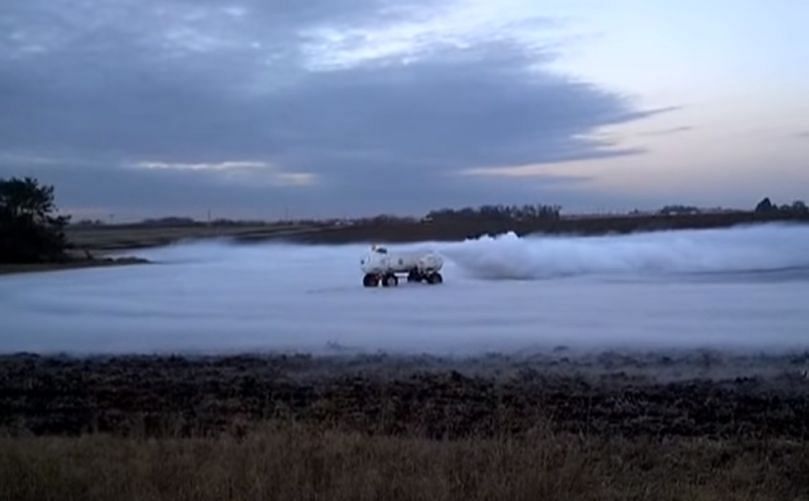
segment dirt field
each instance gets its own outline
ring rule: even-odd
[[[10,356],[0,358],[0,424],[8,430],[38,434],[76,434],[90,432],[173,434],[189,435],[232,430],[246,423],[271,419],[288,419],[318,425],[326,424],[364,432],[447,438],[521,433],[541,423],[555,431],[603,435],[780,438],[801,440],[809,436],[809,383],[804,374],[809,365],[809,354],[774,356],[732,356],[708,352],[672,354],[619,354],[566,355],[563,351],[516,358],[496,355],[474,359],[447,360],[435,357],[357,356],[312,357],[305,355],[218,358],[140,357],[83,359]]]
[[[276,224],[232,225],[208,225],[200,223],[196,225],[174,226],[126,225],[73,226],[67,229],[66,234],[70,243],[78,249],[99,253],[165,245],[183,240],[207,239],[214,238],[262,239],[290,237],[300,232],[316,231],[318,227],[314,225]]]
[[[469,221],[409,221],[405,220],[357,221],[347,224],[309,222],[297,224],[280,223],[233,225],[208,225],[201,223],[195,225],[177,226],[124,225],[72,226],[66,231],[70,242],[79,249],[100,253],[164,245],[182,240],[210,238],[227,238],[246,243],[273,240],[283,240],[301,243],[322,244],[334,244],[372,242],[458,241],[487,234],[500,234],[512,231],[519,235],[535,233],[593,235],[679,229],[717,228],[778,221],[809,224],[809,218],[785,215],[763,216],[748,212],[733,213],[663,216],[659,215],[637,216],[570,217],[557,220],[514,221],[510,222],[477,220]]]
[[[21,355],[0,357],[0,468],[0,499],[80,498],[85,499],[639,499],[809,499],[809,399],[809,354],[731,355],[711,352],[574,354],[560,346],[556,351],[516,357],[493,355],[472,359],[348,355],[328,357],[300,355],[213,357],[132,357],[80,359]]]

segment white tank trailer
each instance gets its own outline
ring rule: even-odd
[[[425,282],[429,284],[439,284],[443,282],[443,277],[439,272],[443,265],[443,259],[438,255],[432,252],[406,252],[390,253],[386,247],[372,246],[370,252],[361,259],[361,268],[364,273],[363,283],[364,287],[376,287],[380,284],[385,287],[390,287],[398,285],[398,275],[407,275],[407,282]]]

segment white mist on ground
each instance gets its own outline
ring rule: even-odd
[[[685,273],[757,272],[809,268],[809,226],[769,225],[731,229],[671,231],[597,237],[562,237],[520,238],[512,233],[494,237],[488,237],[445,247],[442,251],[468,273],[479,278],[496,279],[533,279],[583,274],[650,273],[654,274]]]
[[[463,242],[390,245],[391,250],[435,250],[445,257],[444,285],[402,284],[395,288],[363,289],[359,259],[369,250],[367,245],[309,246],[274,243],[237,245],[224,241],[186,243],[135,252],[155,262],[150,265],[0,276],[0,352],[141,353],[211,353],[285,350],[323,352],[337,351],[466,354],[542,349],[562,345],[577,348],[732,348],[774,351],[809,348],[809,226],[767,225],[734,229],[665,232],[603,237],[516,237],[512,234]]]

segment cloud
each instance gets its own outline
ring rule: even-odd
[[[204,171],[224,174],[223,180],[242,182],[255,185],[257,183],[264,186],[287,187],[313,185],[317,180],[317,176],[307,172],[286,172],[267,162],[261,161],[225,161],[213,163],[189,163],[142,161],[134,164],[135,168],[151,170],[186,171],[196,172]]]
[[[327,156],[336,153],[381,153],[381,157],[370,155],[371,163],[406,157],[416,169],[453,169],[494,164],[509,164],[533,161],[556,161],[612,154],[601,149],[610,145],[586,138],[586,133],[600,127],[645,117],[649,112],[632,110],[630,102],[588,84],[574,81],[549,73],[532,69],[533,56],[509,44],[483,43],[472,49],[445,50],[429,58],[405,65],[392,63],[369,64],[345,70],[313,73],[285,92],[269,97],[268,108],[287,117],[283,124],[284,132],[292,137],[286,144],[288,154],[303,149]]]
[[[694,126],[680,126],[676,127],[661,129],[652,130],[639,133],[640,136],[664,136],[682,133],[687,132],[694,130]]]
[[[0,165],[24,165],[28,166],[33,165],[57,165],[62,163],[62,159],[58,158],[12,151],[0,151]]]
[[[222,171],[248,170],[257,169],[267,169],[271,167],[267,162],[253,161],[227,161],[215,163],[179,163],[157,162],[144,161],[136,163],[135,166],[139,168],[152,169],[188,170],[193,171],[199,170]]]
[[[461,175],[466,176],[492,177],[511,178],[526,178],[533,182],[540,182],[544,185],[568,185],[588,182],[593,179],[588,176],[551,174],[537,169],[531,168],[534,166],[519,166],[515,167],[481,168],[475,168],[462,171]]]
[[[362,211],[427,209],[438,205],[541,196],[545,187],[559,185],[560,178],[535,176],[530,183],[505,174],[499,182],[463,173],[497,172],[498,166],[532,165],[639,153],[595,136],[599,128],[644,118],[666,110],[640,110],[630,97],[550,71],[546,65],[556,57],[552,52],[509,37],[503,26],[487,26],[483,19],[464,24],[457,5],[356,0],[338,4],[330,1],[297,2],[281,7],[263,2],[119,0],[104,3],[33,0],[21,4],[6,3],[0,9],[0,151],[22,152],[31,158],[66,158],[63,166],[0,157],[0,175],[32,170],[53,181],[76,205],[97,206],[105,203],[138,205],[136,186],[153,207],[176,207],[182,197],[176,193],[192,188],[237,206],[261,203],[254,190],[271,188],[275,200],[293,196],[321,211],[333,207]],[[92,180],[105,179],[104,194]]]

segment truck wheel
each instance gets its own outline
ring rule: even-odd
[[[432,273],[427,277],[428,283],[433,284],[440,284],[444,281],[440,273],[435,272],[433,273]]]
[[[422,278],[421,274],[417,271],[413,270],[408,273],[407,281],[411,283],[415,282],[419,282],[423,279]]]
[[[378,279],[376,275],[370,274],[366,274],[363,279],[363,285],[366,287],[374,287],[378,286]]]
[[[382,283],[383,287],[392,287],[398,285],[398,279],[395,275],[391,274],[384,276]]]

